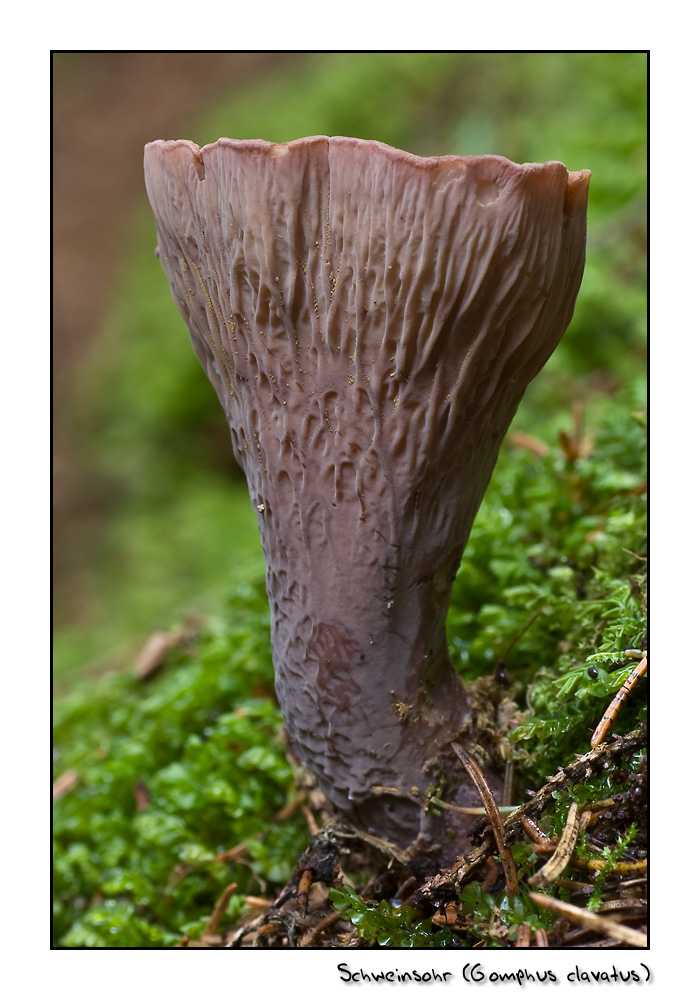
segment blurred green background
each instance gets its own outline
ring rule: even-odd
[[[223,136],[285,141],[311,134],[335,134],[377,139],[420,155],[496,153],[518,162],[560,160],[571,170],[591,169],[588,260],[576,314],[560,348],[527,395],[512,429],[528,430],[542,413],[559,414],[562,428],[570,429],[573,400],[592,408],[638,379],[645,367],[647,56],[642,53],[413,53],[309,54],[68,53],[54,56],[55,508],[55,668],[59,692],[84,673],[129,664],[152,630],[170,625],[186,613],[218,611],[231,584],[261,572],[262,558],[245,484],[231,457],[226,423],[214,394],[195,357],[154,253],[155,229],[142,182],[142,147],[150,139],[187,137],[202,145]]]

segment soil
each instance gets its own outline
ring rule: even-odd
[[[633,753],[647,747],[646,729],[640,729],[601,745],[562,767],[504,820],[494,816],[473,831],[471,852],[440,869],[432,852],[401,852],[338,821],[314,788],[301,796],[311,835],[309,846],[299,859],[287,885],[274,901],[250,897],[248,910],[234,927],[219,927],[227,893],[219,901],[202,937],[194,942],[183,936],[180,947],[229,948],[371,948],[374,936],[339,905],[337,910],[331,903],[329,889],[342,885],[351,871],[361,900],[391,900],[391,907],[410,906],[412,913],[430,922],[431,931],[446,931],[448,947],[621,948],[646,946],[647,908],[647,778],[646,755],[635,773],[620,765]],[[550,839],[536,821],[555,796],[590,775],[609,770],[615,782],[629,781],[629,789],[579,811],[575,805],[560,839]],[[546,932],[499,910],[471,915],[459,894],[473,882],[496,900],[531,887],[528,898],[555,918]],[[639,829],[633,844],[618,861],[605,861],[605,848],[624,836],[630,822]],[[574,852],[581,831],[587,830],[587,847],[600,856],[587,861]],[[535,874],[529,861],[516,866],[513,849],[517,844],[521,859],[526,846],[538,854]],[[550,885],[569,890],[569,903],[548,895]],[[367,885],[357,885],[357,870],[374,872]],[[595,892],[600,894],[594,912],[587,908]],[[313,813],[319,813],[324,826],[316,824]],[[388,918],[375,909],[379,924]],[[483,803],[489,811],[487,794]]]

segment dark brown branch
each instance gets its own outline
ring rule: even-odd
[[[474,783],[482,800],[493,830],[503,866],[507,889],[510,894],[518,894],[518,883],[516,871],[511,852],[507,845],[504,824],[492,792],[481,770],[473,757],[458,744],[452,743],[452,748]]]

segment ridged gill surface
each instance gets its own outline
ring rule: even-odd
[[[315,137],[284,144],[224,139],[201,149],[187,140],[153,142],[145,148],[146,182],[157,224],[160,260],[199,357],[227,413],[236,458],[246,473],[266,559],[277,689],[291,743],[331,801],[368,831],[405,845],[428,823],[419,806],[429,784],[439,775],[450,738],[470,739],[470,701],[447,656],[444,629],[452,581],[501,442],[527,385],[553,351],[570,320],[583,271],[588,171],[571,174],[559,163],[517,165],[497,156],[420,158],[378,143],[348,138]]]

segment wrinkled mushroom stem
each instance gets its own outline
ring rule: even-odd
[[[428,413],[424,413],[425,462],[399,462],[400,441],[385,441],[386,431],[369,413],[352,415],[352,442],[359,447],[357,463],[348,464],[347,481],[328,482],[328,457],[337,445],[329,427],[321,432],[327,447],[306,451],[303,472],[291,483],[288,462],[277,463],[266,447],[276,443],[259,434],[264,465],[248,467],[266,560],[276,671],[276,686],[290,741],[301,760],[314,771],[325,794],[362,829],[402,845],[435,825],[422,810],[427,788],[461,769],[445,751],[454,737],[473,738],[470,696],[448,658],[445,631],[451,588],[471,524],[495,459],[498,442],[490,441],[474,463],[446,463],[432,436]],[[445,437],[448,450],[459,450],[458,431]],[[298,422],[289,398],[286,411],[292,426]],[[391,415],[398,425],[402,415],[400,402]],[[426,456],[436,450],[440,469]],[[479,802],[468,792],[462,805]],[[274,467],[283,470],[272,476],[263,471]]]
[[[424,811],[431,787],[462,775],[451,801],[468,806],[477,801],[450,749],[451,740],[461,739],[485,765],[472,698],[449,662],[444,627],[454,576],[503,438],[527,385],[551,354],[571,317],[583,270],[588,171],[570,175],[561,163],[517,165],[497,156],[419,158],[372,141],[316,137],[285,144],[223,139],[202,149],[185,140],[157,141],[146,146],[146,181],[158,228],[160,260],[197,352],[228,416],[235,456],[246,474],[265,553],[277,690],[291,746],[331,801],[365,831],[402,846],[445,829]]]

